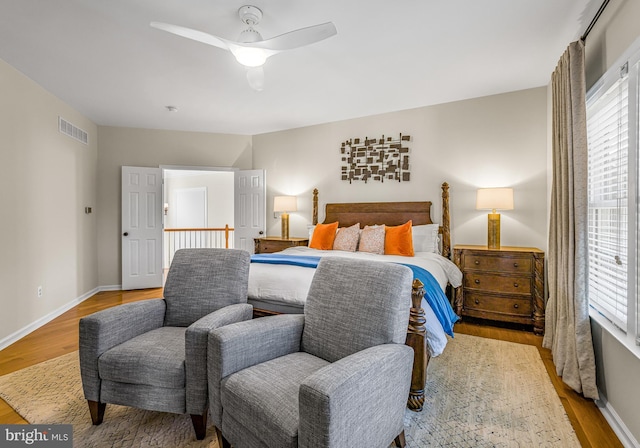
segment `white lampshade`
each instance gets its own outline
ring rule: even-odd
[[[510,210],[514,209],[513,188],[483,188],[477,190],[477,194],[476,209],[503,210]]]
[[[297,197],[293,196],[275,196],[274,199],[274,212],[284,212],[284,213],[297,211]]]

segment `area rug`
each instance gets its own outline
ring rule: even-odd
[[[429,361],[427,383],[425,389],[426,398],[423,411],[419,413],[406,410],[405,421],[407,444],[411,447],[449,447],[453,448],[512,447],[549,447],[568,448],[581,446],[545,368],[537,348],[532,346],[465,335],[456,334],[454,339],[450,340],[443,354]]]
[[[419,413],[406,410],[405,420],[407,444],[409,448],[430,447],[581,447],[535,347],[457,334],[441,356],[430,360],[424,410]],[[103,423],[99,426],[91,425],[88,409],[82,393],[78,357],[76,352],[0,377],[0,397],[7,401],[27,422],[46,424],[73,424],[75,447],[131,447],[212,448],[216,446],[214,429],[210,427],[205,441],[196,441],[189,416],[146,411],[108,404]]]
[[[73,424],[73,448],[130,448],[134,447],[199,448],[217,448],[213,426],[207,433],[207,437],[202,441],[196,440],[190,416],[148,411],[108,404],[102,425],[92,426],[87,403],[84,398],[81,384],[78,351],[68,354],[0,377],[0,397],[16,410],[27,422],[37,424]]]

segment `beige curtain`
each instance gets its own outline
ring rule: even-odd
[[[587,153],[584,54],[584,43],[580,41],[571,44],[560,60],[552,76],[553,116],[553,176],[549,240],[548,271],[549,298],[546,309],[546,324],[543,346],[552,350],[553,358],[557,373],[568,386],[588,398],[598,399],[594,354],[588,310],[587,285],[587,220],[588,216],[587,177]]]

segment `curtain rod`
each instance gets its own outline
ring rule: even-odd
[[[608,4],[610,0],[604,0],[597,12],[584,33],[581,37],[580,40],[584,42],[592,29],[602,14]]]

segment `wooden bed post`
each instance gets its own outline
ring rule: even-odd
[[[410,310],[409,323],[407,333],[406,345],[410,346],[414,351],[414,365],[412,373],[411,385],[407,405],[412,411],[422,411],[425,398],[425,388],[427,369],[427,364],[429,359],[429,355],[426,343],[426,319],[424,311],[421,306],[423,298],[425,294],[423,282],[415,278],[412,285],[412,306]]]
[[[442,215],[442,254],[445,258],[450,259],[451,257],[451,244],[450,223],[449,200],[449,186],[447,182],[444,182],[441,187],[442,191],[442,208],[443,206]]]
[[[312,224],[317,226],[318,222],[318,189],[314,187],[313,194],[313,205]]]

